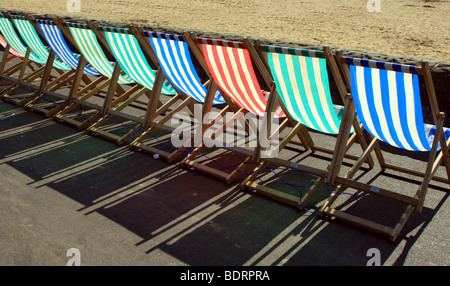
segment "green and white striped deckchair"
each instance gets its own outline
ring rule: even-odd
[[[92,30],[97,36],[99,40],[107,45],[109,51],[113,55],[121,69],[124,73],[142,87],[140,91],[136,93],[128,99],[118,104],[107,105],[103,111],[103,118],[91,126],[88,130],[91,134],[97,134],[115,141],[119,144],[123,144],[125,140],[133,137],[139,131],[144,131],[150,123],[146,121],[152,106],[156,106],[161,103],[165,110],[170,106],[162,103],[161,95],[167,95],[169,101],[174,103],[183,97],[181,94],[174,89],[167,79],[162,78],[157,81],[157,75],[159,68],[159,62],[153,57],[146,57],[140,43],[129,29],[121,28],[100,26],[93,23],[88,23]],[[106,130],[105,123],[113,121],[112,119],[120,120],[124,120],[129,127],[130,123],[135,125],[123,136],[119,136]],[[149,98],[145,113],[138,116],[132,113],[133,109],[127,108],[130,106],[144,94]],[[155,71],[152,67],[156,66]],[[159,114],[164,113],[161,110]],[[170,116],[164,117],[170,119]]]
[[[51,51],[44,45],[32,23],[23,16],[16,15],[12,15],[13,20],[16,28],[27,46],[31,48],[32,52],[36,55],[38,59],[42,60],[41,64],[47,64]],[[68,70],[73,70],[70,66],[56,58],[53,62],[53,66],[58,69],[67,71]]]
[[[329,48],[325,47],[323,51],[301,49],[264,45],[258,43],[257,48],[273,78],[278,95],[290,116],[296,121],[313,130],[324,134],[335,135],[339,133],[343,111],[344,107],[333,104],[330,86],[330,79],[334,80],[338,89],[340,99],[345,102],[347,94],[345,84],[341,76],[336,63]],[[289,168],[304,170],[317,175],[318,179],[310,191],[303,203],[307,202],[328,175],[327,171],[319,168],[313,169],[308,166],[289,161],[283,161],[278,158],[267,158],[257,170],[269,164],[277,164]],[[345,144],[345,154],[357,138],[363,151],[367,148],[367,144],[362,136],[362,130],[355,119],[352,130],[353,138]],[[252,175],[242,184],[245,187],[279,195],[278,191],[266,186],[262,186],[255,181],[256,176]],[[315,144],[312,135],[308,131],[309,147],[313,152],[321,152],[332,155],[334,150]],[[278,197],[284,201],[298,205],[302,203],[297,196],[283,194]],[[367,161],[371,167],[374,161],[368,157]],[[356,160],[356,156],[345,155],[346,157]],[[328,75],[331,70],[332,78]]]
[[[103,117],[105,116],[105,110],[126,99],[132,94],[138,91],[142,94],[143,87],[127,74],[122,72],[119,64],[114,61],[109,60],[104,50],[105,46],[100,44],[101,40],[88,24],[83,23],[63,22],[64,28],[68,29],[73,40],[73,44],[77,47],[86,61],[98,72],[102,75],[98,80],[103,79],[103,82],[94,89],[85,94],[78,93],[78,97],[72,97],[72,103],[56,115],[57,118],[71,125],[75,125],[80,130],[90,127]],[[91,110],[95,110],[95,113],[86,120],[81,123],[69,117],[69,112],[78,107],[80,107]],[[99,102],[95,92],[107,87],[108,89],[106,97]]]
[[[35,54],[30,47],[25,46],[14,28],[12,20],[7,12],[3,12],[0,15],[0,31],[8,43],[22,58],[21,64],[7,74],[2,74],[2,77],[5,77],[16,82],[17,83],[3,90],[0,94],[2,98],[11,102],[19,106],[21,106],[33,98],[27,96],[16,98],[13,94],[17,89],[24,86],[36,88],[37,87],[31,84],[42,78],[44,71],[46,67],[48,58],[42,58]],[[27,73],[27,68],[29,65],[30,60],[38,65],[38,68]],[[12,77],[15,72],[19,72],[18,77]]]

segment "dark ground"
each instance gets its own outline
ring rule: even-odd
[[[65,255],[70,248],[78,248],[81,254],[81,265],[140,266],[365,266],[372,257],[367,254],[369,249],[375,248],[380,251],[382,266],[445,266],[450,264],[450,207],[448,185],[433,183],[429,188],[423,212],[412,215],[396,242],[335,221],[325,221],[306,211],[301,211],[258,195],[240,191],[237,183],[227,186],[223,182],[185,170],[148,155],[78,131],[64,124],[6,102],[0,102],[0,266],[65,266],[70,258]],[[373,218],[380,218],[388,224],[395,223],[404,206],[376,198],[361,197],[356,205],[353,197],[347,195],[342,202],[343,208],[354,207],[352,211]],[[408,154],[391,154],[387,158],[401,165],[424,169],[424,158],[415,158]],[[411,191],[410,181],[388,182],[393,176],[377,176],[374,181],[396,190]],[[323,192],[314,199],[313,205],[320,207],[327,195]],[[317,133],[312,135],[322,143],[332,144],[333,138],[321,139]],[[292,179],[311,180],[300,174],[287,174]]]

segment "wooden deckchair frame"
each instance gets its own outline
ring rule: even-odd
[[[359,190],[371,195],[376,195],[391,200],[405,204],[406,208],[394,227],[390,227],[344,212],[332,208],[332,205],[340,194],[336,192],[331,195],[322,207],[320,211],[320,216],[324,218],[336,218],[350,224],[370,231],[388,237],[391,242],[396,240],[414,210],[418,213],[422,211],[425,198],[429,183],[433,180],[445,183],[450,184],[450,162],[449,157],[450,139],[446,142],[443,128],[445,115],[439,109],[431,73],[428,63],[422,63],[420,67],[415,67],[415,70],[418,75],[423,77],[434,121],[436,124],[436,131],[425,172],[421,172],[392,164],[386,162],[379,144],[379,139],[369,134],[371,141],[367,150],[353,166],[344,177],[340,175],[340,170],[342,162],[342,157],[340,153],[343,148],[342,144],[337,146],[328,178],[328,182],[333,185],[337,185],[340,190],[347,187]],[[392,190],[383,189],[369,184],[362,183],[352,179],[356,172],[360,168],[362,160],[374,151],[377,159],[377,160],[383,172],[388,169],[401,173],[407,174],[419,177],[423,180],[416,193],[412,196],[401,194]],[[355,107],[352,96],[349,94],[346,104],[347,110],[344,115],[342,127],[339,136],[344,140],[348,137],[349,131],[349,124],[354,116]],[[351,84],[348,64],[340,51],[337,56],[339,65],[348,84]],[[444,162],[447,177],[433,176],[442,162]],[[437,152],[438,144],[442,147],[439,153]]]
[[[321,169],[306,165],[278,158],[269,158],[257,161],[258,165],[253,171],[241,184],[241,189],[251,189],[262,194],[287,204],[295,206],[300,209],[304,207],[323,183],[328,176],[328,172],[330,165],[325,169]],[[279,166],[315,175],[317,177],[315,181],[307,191],[307,196],[303,199],[297,195],[292,195],[274,188],[262,185],[256,182],[256,178],[262,171],[266,170],[269,165]],[[296,145],[302,146],[307,150],[301,159],[303,159],[317,152],[328,154],[333,154],[335,151],[315,144],[306,127],[300,123],[304,127],[302,131],[306,139],[307,145],[300,141],[292,140],[292,133],[284,138],[284,142],[280,145],[280,152],[289,143]],[[336,84],[341,99],[345,102],[347,95],[347,88],[342,78],[334,57],[329,47],[325,46],[323,49],[323,54],[332,77]],[[367,149],[367,143],[362,132],[362,127],[355,118],[352,124],[355,131],[345,144],[344,157],[355,161],[359,158],[347,153],[351,146],[358,141],[363,151]],[[255,41],[254,46],[263,64],[267,74],[271,76],[270,69],[267,59],[263,52],[263,46],[260,41]],[[370,156],[363,162],[367,162],[371,169],[374,165],[373,159]],[[279,95],[276,100],[280,103],[283,103]]]

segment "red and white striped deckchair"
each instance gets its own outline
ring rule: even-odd
[[[239,107],[238,111],[213,134],[213,139],[221,134],[237,120],[248,114],[264,119],[264,128],[258,128],[249,123],[247,127],[257,134],[265,134],[265,139],[269,139],[274,132],[279,131],[291,123],[294,128],[292,134],[298,134],[302,126],[293,122],[290,117],[286,120],[287,115],[282,105],[276,105],[276,91],[271,77],[263,67],[263,63],[258,56],[251,42],[247,39],[241,42],[203,38],[198,38],[193,37],[202,53],[203,58],[206,63],[212,78],[220,90],[222,95]],[[245,162],[249,160],[255,161],[259,160],[261,145],[258,139],[257,147],[253,150],[246,148],[226,148],[249,156],[235,169],[231,173],[199,163],[193,160],[206,148],[204,144],[196,149],[182,162],[187,166],[225,180],[229,184],[245,167]],[[277,129],[272,130],[271,123],[274,118],[283,121]],[[271,91],[264,91],[261,85],[263,82]],[[299,137],[302,142],[305,138]]]

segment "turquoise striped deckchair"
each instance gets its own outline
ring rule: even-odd
[[[122,101],[127,99],[136,92],[143,93],[143,88],[131,77],[120,69],[120,65],[115,62],[110,61],[105,53],[105,48],[107,51],[107,46],[101,44],[101,40],[88,24],[82,23],[66,22],[60,21],[58,26],[62,26],[69,31],[74,44],[78,49],[87,63],[98,72],[101,76],[97,81],[103,81],[92,90],[84,94],[84,90],[77,93],[77,96],[72,96],[70,104],[54,116],[64,122],[75,126],[80,130],[89,128],[104,116],[106,107],[117,104]],[[94,114],[90,116],[87,120],[80,122],[70,117],[72,110],[78,107],[85,109],[93,110]],[[106,97],[99,102],[97,97],[95,97],[96,93],[106,87],[108,88]],[[122,136],[113,136],[115,140]],[[110,137],[105,138],[110,140]],[[97,82],[96,79],[93,83]]]
[[[315,131],[326,134],[335,135],[339,133],[343,107],[333,103],[330,86],[330,78],[328,70],[330,70],[339,92],[340,99],[344,102],[347,94],[345,84],[341,76],[336,63],[328,46],[322,51],[263,45],[259,41],[256,45],[261,57],[264,61],[274,80],[278,94],[288,113],[294,120]],[[301,207],[309,200],[327,176],[326,170],[314,169],[308,166],[289,161],[283,161],[278,158],[266,158],[242,184],[242,187],[253,189],[278,197],[285,202]],[[302,169],[318,175],[316,182],[310,189],[307,197],[301,202],[300,196],[296,194],[286,194],[268,186],[264,186],[256,182],[257,171],[265,169],[268,164],[273,165],[281,165],[286,168]],[[368,147],[359,126],[356,121],[351,131],[354,137],[346,144],[346,152],[357,138],[363,150]],[[318,151],[333,155],[334,151],[314,143],[312,137],[308,135],[309,143],[309,149],[313,152]],[[357,159],[357,157],[346,154],[347,158]],[[373,163],[369,157],[368,164],[373,167]]]
[[[323,215],[339,218],[351,223],[385,235],[394,241],[398,236],[414,209],[421,213],[429,183],[432,179],[450,185],[450,163],[449,158],[450,136],[450,130],[443,127],[444,121],[444,114],[439,111],[429,66],[426,62],[419,66],[405,65],[353,58],[349,57],[345,58],[340,53],[339,61],[342,65],[351,86],[351,99],[346,107],[349,118],[355,116],[350,112],[355,109],[362,124],[372,139],[367,150],[344,177],[340,175],[342,160],[340,153],[343,146],[337,146],[328,180],[332,184],[348,187],[403,203],[407,206],[398,223],[393,227],[389,227],[331,208],[332,203],[336,200],[338,194],[333,194],[324,205],[321,211]],[[416,193],[412,195],[403,194],[400,190],[391,190],[353,180],[353,176],[360,166],[360,161],[372,151],[376,152],[378,161],[383,171],[388,169],[401,173],[417,176],[422,180]],[[429,159],[424,173],[386,162],[379,144],[380,140],[394,147],[412,152],[429,152]],[[423,117],[419,77],[423,77],[435,124],[425,124]],[[341,129],[340,137],[344,140],[348,137],[349,129],[349,121],[344,119]],[[443,161],[448,176],[444,177],[433,176]]]
[[[24,40],[40,58],[48,57],[47,65],[39,90],[34,94],[34,98],[24,106],[29,110],[37,111],[42,113],[47,117],[52,116],[64,107],[70,97],[67,93],[58,93],[57,91],[63,87],[68,87],[72,85],[71,91],[76,77],[76,72],[78,65],[78,57],[69,50],[62,36],[61,32],[56,26],[52,24],[55,33],[53,37],[49,37],[48,33],[42,33],[49,31],[42,27],[50,27],[51,21],[41,21],[40,24],[31,15],[25,14],[20,16],[11,16],[14,20],[15,25],[23,36]],[[51,69],[52,64],[54,68],[66,71],[55,79],[49,82]],[[40,41],[39,34],[44,38],[50,47],[48,48]],[[91,69],[87,70],[89,75],[100,75]],[[59,44],[55,46],[55,41],[51,41],[59,36]],[[84,82],[89,82],[88,78],[83,78]],[[74,60],[70,61],[67,59],[76,59],[76,63]],[[70,54],[73,58],[68,58]]]
[[[25,16],[12,15],[13,20],[16,28],[24,41],[28,47],[30,47],[33,52],[37,57],[38,59],[42,60],[41,64],[46,64],[51,52],[47,48],[42,42],[39,36],[32,23],[25,18]],[[71,70],[70,66],[56,58],[52,63],[55,68],[62,70]]]
[[[87,130],[92,133],[115,138],[114,134],[109,134],[103,130],[103,126],[106,122],[111,121],[111,117],[119,117],[128,121],[127,125],[134,124],[134,125],[127,134],[127,139],[132,138],[135,134],[148,128],[146,120],[151,106],[161,104],[161,95],[166,95],[172,104],[182,97],[167,80],[157,80],[157,74],[159,69],[157,59],[150,57],[147,59],[139,42],[129,29],[110,27],[106,27],[93,24],[92,28],[101,39],[108,45],[109,49],[120,67],[128,76],[143,87],[142,93],[137,93],[128,100],[117,105],[109,106],[104,110],[104,118],[100,120]],[[149,99],[145,114],[140,117],[136,117],[129,113],[125,113],[124,109],[140,97],[144,92]],[[122,144],[124,137],[116,143]],[[170,105],[165,105],[164,109],[166,110]],[[156,69],[151,67],[156,65]],[[160,110],[160,115],[164,112]]]
[[[0,31],[5,38],[7,42],[22,58],[21,64],[12,70],[7,75],[2,73],[2,76],[17,83],[3,90],[0,94],[2,98],[11,102],[19,106],[21,106],[31,99],[30,97],[16,98],[12,93],[22,86],[26,86],[31,87],[32,83],[42,78],[47,62],[47,58],[40,58],[32,51],[30,47],[25,46],[14,28],[12,20],[10,20],[10,16],[7,12],[3,12],[0,15]],[[38,68],[34,70],[32,69],[31,73],[26,74],[30,60],[38,65]],[[16,72],[20,72],[16,78],[11,76]]]

